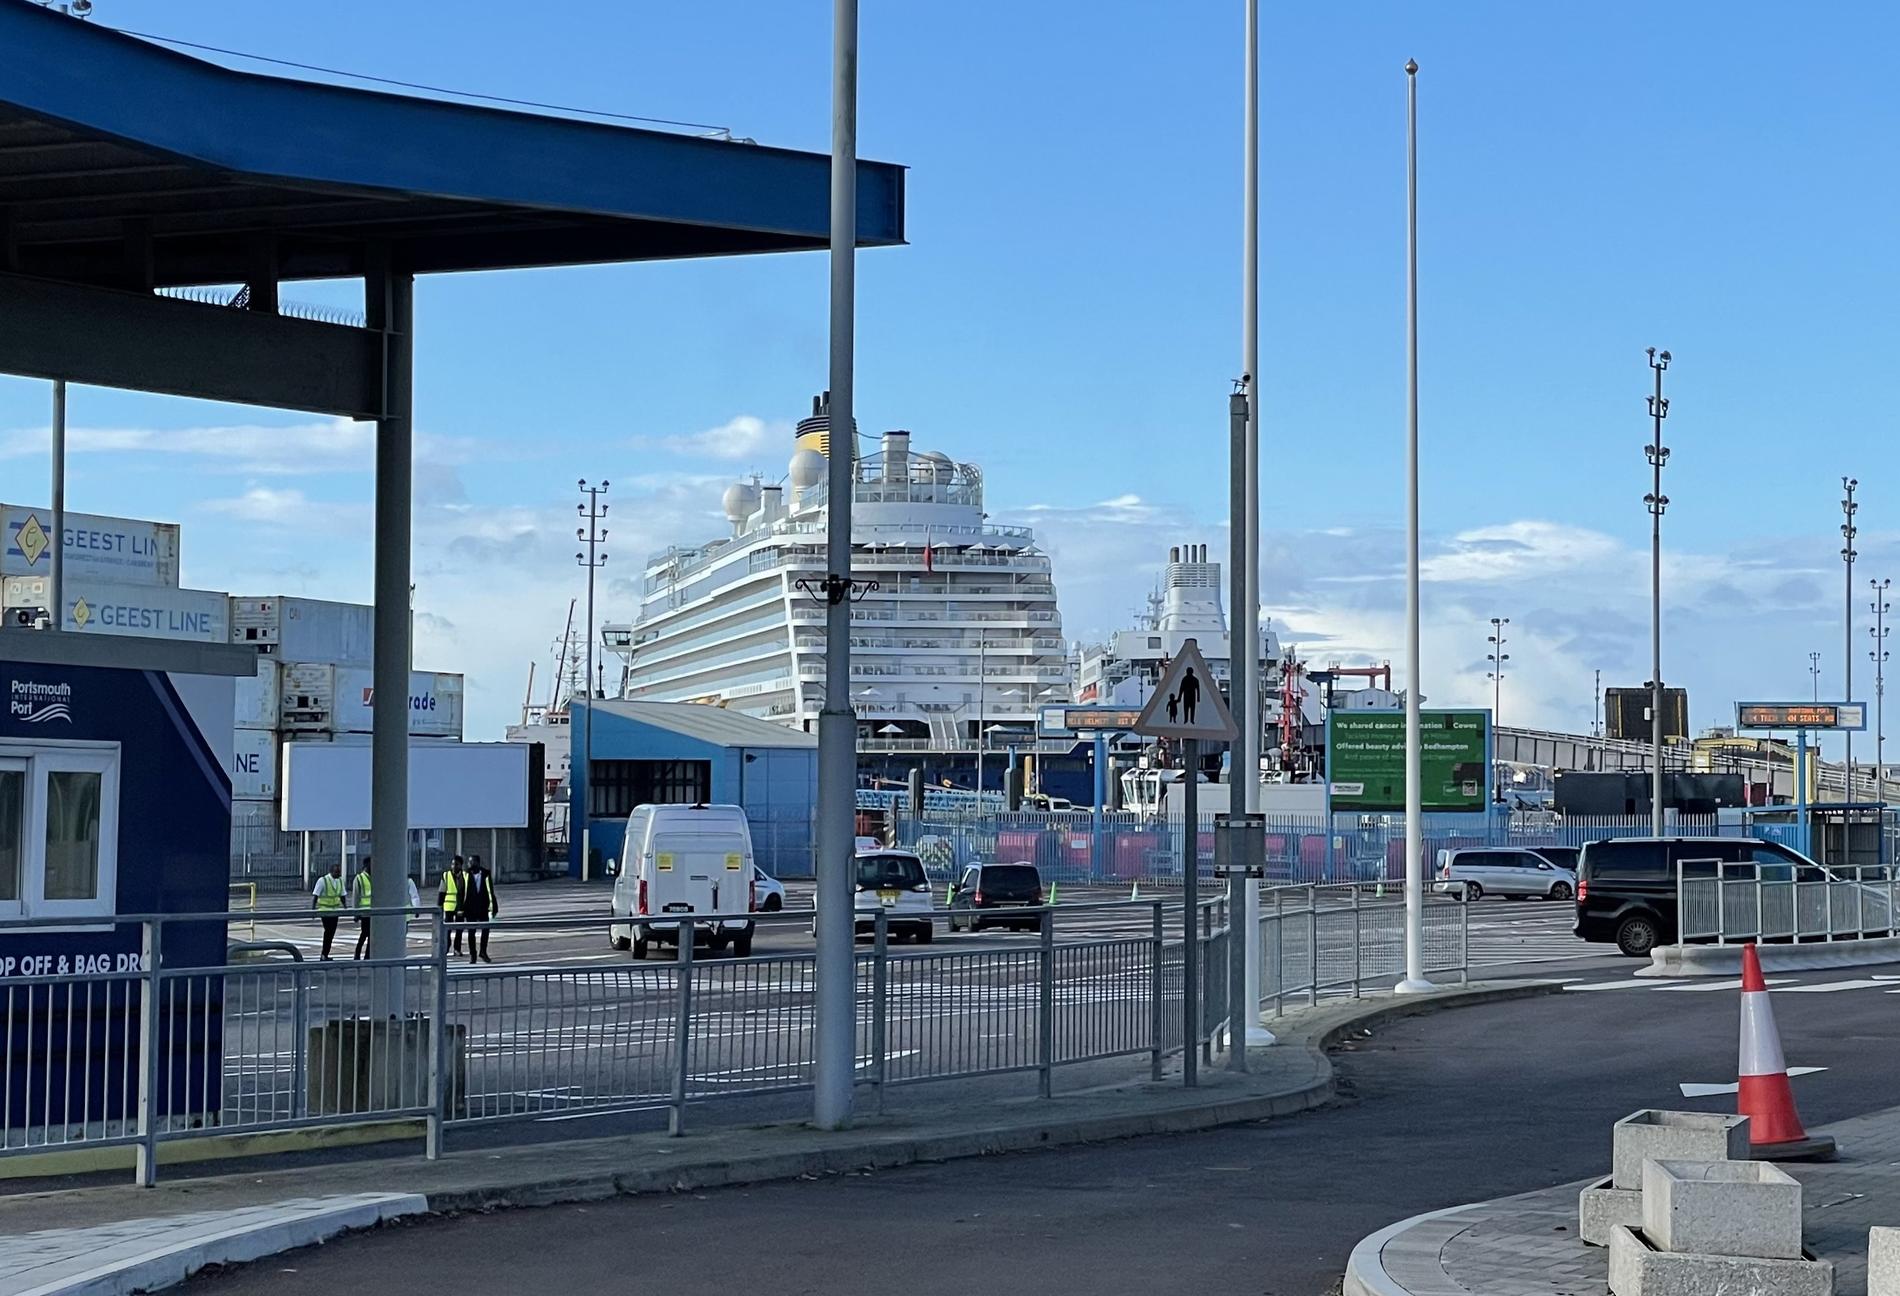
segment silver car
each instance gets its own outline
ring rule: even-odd
[[[1576,876],[1571,870],[1559,867],[1530,849],[1508,848],[1441,850],[1433,890],[1475,901],[1487,894],[1520,898],[1538,898],[1566,901],[1576,896]]]

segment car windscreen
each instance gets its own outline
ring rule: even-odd
[[[916,856],[904,854],[871,854],[856,857],[857,884],[860,889],[909,889],[927,886],[928,882],[923,865]]]
[[[993,894],[1000,898],[1033,898],[1040,887],[1040,877],[1035,867],[1027,864],[986,865],[981,872],[980,887],[987,894]]]
[[[1556,866],[1575,871],[1582,849],[1577,847],[1536,847],[1536,854]]]

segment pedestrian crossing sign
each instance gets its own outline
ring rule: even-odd
[[[1134,726],[1135,732],[1157,738],[1231,742],[1238,736],[1238,728],[1194,638],[1184,640]]]

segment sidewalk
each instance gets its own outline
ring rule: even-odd
[[[1405,1016],[1551,992],[1551,982],[1480,984],[1404,998],[1383,995],[1326,1004],[1273,1022],[1280,1043],[1251,1053],[1248,1075],[1203,1068],[1201,1088],[1184,1090],[1176,1078],[997,1102],[976,1111],[930,1103],[924,1089],[899,1113],[863,1119],[851,1130],[828,1134],[793,1124],[712,1130],[676,1140],[657,1134],[452,1153],[433,1163],[418,1156],[165,1182],[151,1190],[119,1185],[0,1198],[0,1296],[74,1296],[156,1289],[209,1265],[251,1260],[403,1215],[558,1203],[829,1174],[1252,1122],[1322,1106],[1333,1094],[1333,1068],[1323,1051],[1345,1035]]]
[[[1352,1252],[1344,1282],[1344,1296],[1599,1296],[1607,1285],[1608,1249],[1585,1245],[1577,1235],[1579,1183],[1413,1217],[1365,1238]],[[1900,1224],[1900,1106],[1825,1127],[1842,1147],[1842,1160],[1830,1163],[1779,1165],[1802,1183],[1805,1243],[1816,1257],[1835,1262],[1835,1296],[1867,1296],[1866,1254],[1869,1226]],[[1607,1172],[1611,1144],[1605,1128],[1604,1163]]]

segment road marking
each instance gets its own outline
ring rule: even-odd
[[[1709,992],[1740,989],[1743,984],[1740,978],[1717,982],[1697,982],[1657,987],[1675,991]],[[1764,983],[1769,987],[1782,986],[1794,986],[1791,978],[1767,978]]]
[[[1664,988],[1682,983],[1675,981],[1651,980],[1632,980],[1628,980],[1564,986],[1565,991],[1597,991]]]
[[[1887,984],[1879,980],[1868,978],[1815,984],[1790,986],[1782,993],[1825,993],[1845,990],[1880,987]]]
[[[1724,1084],[1702,1083],[1683,1083],[1678,1086],[1683,1097],[1701,1097],[1737,1093],[1739,1089],[1739,1082],[1731,1082]],[[1824,1072],[1827,1067],[1788,1067],[1787,1074],[1791,1078]]]

